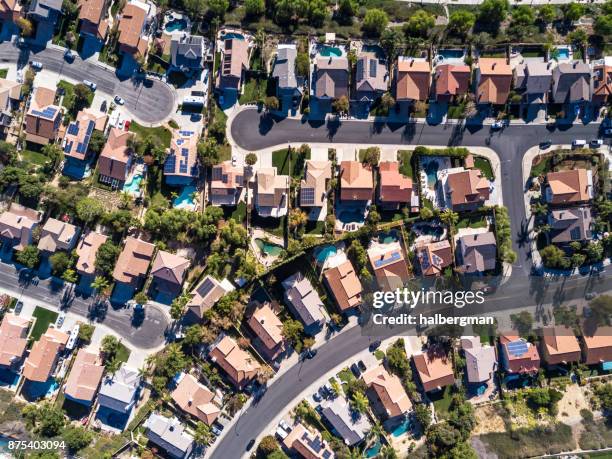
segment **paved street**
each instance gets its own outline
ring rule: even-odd
[[[0,67],[3,62],[12,63],[17,63],[19,67],[25,66],[29,61],[34,60],[41,62],[45,69],[78,81],[87,79],[97,84],[98,90],[113,97],[119,94],[125,101],[125,108],[142,122],[154,124],[164,121],[173,110],[175,101],[175,92],[171,87],[157,79],[136,80],[119,78],[113,70],[88,61],[84,61],[78,56],[70,63],[66,61],[62,50],[56,48],[34,49],[27,48],[21,49],[10,42],[2,42],[0,46]]]
[[[97,320],[113,330],[131,344],[142,349],[155,348],[164,342],[164,334],[169,324],[165,314],[154,305],[148,305],[146,311],[144,319],[133,320],[133,310],[125,308],[116,309],[109,307],[103,316],[99,315]],[[0,287],[18,296],[24,295],[33,300],[54,304],[58,306],[62,303],[63,287],[52,284],[49,280],[37,280],[29,281],[26,276],[20,274],[13,265],[0,262]],[[87,320],[90,315],[91,300],[76,296],[68,305],[67,310],[81,316]]]

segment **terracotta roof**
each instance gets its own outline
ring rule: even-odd
[[[593,96],[598,96],[606,98],[612,95],[612,66],[604,64],[600,65],[596,65],[594,68],[593,78],[594,88]]]
[[[584,169],[574,169],[558,172],[549,172],[546,177],[551,193],[551,198],[549,202],[556,204],[588,201],[590,198],[590,189],[587,171]]]
[[[155,250],[155,245],[132,237],[125,238],[125,245],[117,260],[113,273],[113,277],[117,282],[128,283],[135,287],[141,278],[143,278],[146,274]]]
[[[238,187],[243,187],[244,170],[245,169],[233,166],[230,160],[228,160],[212,167],[211,194],[225,194],[228,189],[234,190]]]
[[[506,103],[511,87],[513,77],[512,70],[505,58],[479,58],[478,64],[479,74],[479,78],[476,96],[477,103],[481,103],[502,104]]]
[[[21,84],[16,82],[0,78],[0,114],[4,111],[10,111],[11,105],[11,100],[15,101],[20,99],[21,93]]]
[[[608,327],[598,327],[593,333],[585,334],[583,338],[585,345],[585,363],[588,365],[598,364],[604,362],[612,361],[612,327],[606,326]]]
[[[435,90],[436,96],[455,96],[465,94],[468,92],[471,72],[469,66],[465,65],[442,64],[437,66],[435,70]]]
[[[107,115],[103,113],[97,113],[89,109],[84,109],[77,114],[76,120],[70,123],[64,136],[63,143],[63,152],[65,157],[70,157],[81,160],[84,160],[87,155],[89,144],[93,130],[104,131],[107,119]]]
[[[367,252],[372,268],[374,271],[379,287],[383,290],[388,291],[403,287],[410,277],[401,245],[398,241],[388,244],[376,244],[369,248]]]
[[[453,260],[451,247],[448,240],[443,241],[417,244],[416,249],[417,260],[418,260],[421,267],[421,270],[424,275],[439,275],[445,267],[450,266]]]
[[[361,295],[363,288],[358,278],[350,261],[348,260],[336,267],[329,269],[324,272],[324,277],[339,307],[343,312],[361,305]]]
[[[373,182],[372,171],[361,163],[357,161],[342,161],[340,164],[340,185],[341,191],[340,195],[341,200],[350,201],[367,201],[372,199],[373,189],[374,186]]]
[[[90,231],[82,236],[77,246],[76,251],[78,258],[76,265],[77,271],[82,274],[95,274],[95,261],[97,252],[100,246],[106,241],[108,237],[93,231]]]
[[[226,335],[221,338],[213,348],[209,355],[212,361],[216,363],[223,369],[234,384],[241,387],[247,383],[256,376],[260,368],[260,366],[256,359],[250,355],[247,351],[242,350],[233,339]]]
[[[27,334],[30,323],[29,320],[15,315],[11,313],[6,313],[0,325],[0,365],[9,366],[18,361],[22,358],[27,346]]]
[[[430,349],[420,354],[413,354],[413,360],[423,387],[426,392],[449,385],[454,383],[454,376],[452,362],[449,357],[436,349]]]
[[[161,250],[157,252],[151,270],[151,276],[165,280],[171,283],[181,285],[183,281],[190,264],[189,260],[183,257]]]
[[[40,382],[46,382],[52,371],[59,353],[63,350],[70,336],[53,328],[49,328],[34,344],[24,364],[22,373],[25,378],[31,381]]]
[[[16,250],[21,250],[32,242],[32,232],[38,225],[40,218],[40,212],[20,205],[13,202],[9,209],[0,215],[0,234],[4,239],[8,239],[15,244],[13,248]]]
[[[100,175],[111,177],[120,181],[125,181],[130,157],[130,151],[127,145],[132,133],[121,130],[113,127],[110,131],[109,136],[98,160],[98,167]]]
[[[250,327],[267,349],[269,352],[282,345],[284,340],[282,333],[282,323],[268,303],[258,306],[248,320],[248,323]]]
[[[225,282],[220,282],[211,276],[207,274],[191,292],[192,297],[186,307],[201,319],[205,312],[214,306],[214,304],[230,290]]]
[[[413,183],[411,178],[406,177],[399,173],[399,162],[384,161],[379,164],[380,178],[380,185],[379,200],[384,203],[410,203],[412,194]]]
[[[21,11],[21,6],[17,0],[0,0],[0,19],[4,19],[15,20],[18,18]]]
[[[107,8],[107,4],[106,0],[79,0],[78,5],[80,9],[78,19],[82,21],[80,32],[83,33],[87,33],[96,36],[101,39],[105,38],[107,33],[109,24],[106,18]]]
[[[362,377],[365,383],[375,391],[378,398],[384,407],[388,417],[395,417],[409,412],[412,408],[412,404],[406,393],[398,376],[389,373],[382,364],[363,373]]]
[[[277,175],[276,167],[259,169],[256,174],[255,183],[255,202],[257,207],[277,207],[282,205],[289,193],[289,177],[286,175]]]
[[[171,143],[164,166],[164,175],[187,177],[197,177],[198,173],[197,158],[197,152],[198,134],[193,131],[181,130],[175,129],[172,136]]]
[[[321,433],[315,430],[311,430],[302,423],[296,423],[293,427],[290,433],[283,439],[283,443],[286,448],[298,452],[300,456],[306,459],[335,459],[335,454],[327,442],[322,437]]]
[[[36,87],[30,101],[30,105],[26,117],[26,126],[27,140],[41,144],[45,144],[56,138],[61,122],[62,116],[62,112],[60,107],[54,104],[55,94],[55,90],[43,87]]]
[[[39,250],[53,253],[58,250],[63,250],[67,251],[72,249],[75,245],[79,230],[76,226],[53,218],[49,218],[42,228],[38,245]]]
[[[223,55],[222,63],[220,71],[223,76],[232,75],[230,76],[240,77],[242,73],[243,68],[249,69],[248,54],[248,43],[244,40],[235,38],[233,39],[228,39],[224,40]]]
[[[540,358],[536,346],[519,337],[515,332],[500,333],[500,342],[505,358],[506,370],[511,373],[532,373],[537,372],[540,366]]]
[[[414,58],[400,57],[397,64],[396,89],[396,100],[413,100],[424,101],[428,99],[431,83],[431,68],[429,62],[425,60],[419,60]]]
[[[221,408],[214,402],[215,395],[205,386],[197,381],[197,380],[192,374],[184,374],[175,389],[171,395],[173,400],[182,410],[200,420],[208,425],[212,424],[221,412]]]
[[[300,205],[308,207],[312,206],[321,207],[326,204],[327,181],[331,179],[331,161],[322,161],[306,160],[305,174],[300,184]]]
[[[460,172],[448,173],[447,186],[450,194],[452,207],[454,208],[469,205],[481,204],[489,198],[489,190],[490,184],[489,180],[482,176],[482,173],[477,169],[471,169]]]
[[[130,54],[140,55],[144,56],[148,48],[148,41],[146,37],[142,36],[143,30],[148,13],[135,3],[128,3],[124,8],[122,12],[118,27],[119,35],[118,42],[122,50]]]
[[[576,362],[580,359],[581,349],[577,339],[572,329],[564,326],[558,326],[554,327],[546,327],[542,329],[542,344],[544,352],[544,358],[548,364],[554,364]]]
[[[81,348],[78,352],[73,364],[64,389],[66,394],[74,399],[90,402],[92,401],[97,391],[103,376],[104,370],[99,354]]]

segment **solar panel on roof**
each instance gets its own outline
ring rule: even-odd
[[[398,251],[394,251],[391,255],[390,257],[382,259],[376,260],[374,264],[376,268],[378,268],[394,262],[400,259],[401,255]]]
[[[78,134],[79,128],[78,123],[71,123],[68,128],[68,134],[71,135],[75,136]]]
[[[183,144],[184,140],[182,139],[177,139],[176,144],[179,146]]]
[[[516,340],[518,341],[513,341],[507,344],[507,349],[510,354],[516,357],[520,357],[525,354],[528,350],[528,346],[527,343],[521,340]]]
[[[186,148],[182,148],[181,151],[181,155],[185,157],[187,157],[189,154],[189,150]]]
[[[186,162],[181,161],[179,165],[179,173],[187,173],[187,166]]]
[[[440,266],[444,263],[443,262],[442,258],[435,254],[432,254],[432,260],[435,266]]]
[[[64,152],[66,153],[70,152],[71,148],[72,148],[73,142],[67,142],[64,148]]]
[[[76,152],[82,154],[83,154],[86,152],[87,148],[85,144],[80,142],[77,145]]]
[[[170,155],[166,160],[165,164],[164,165],[164,172],[167,173],[173,173],[175,170],[176,161],[176,157],[174,155]]]
[[[311,188],[305,188],[301,190],[301,200],[302,204],[314,204],[315,200],[315,190]]]
[[[356,70],[356,75],[357,81],[360,81],[364,79],[364,62],[363,60],[359,60],[357,63]]]
[[[377,73],[377,69],[376,60],[372,59],[370,59],[370,77],[375,78],[376,78]]]
[[[576,227],[577,228],[572,228],[570,231],[570,236],[573,241],[581,239],[581,235],[580,228]]]
[[[202,297],[204,297],[216,286],[210,278],[206,278],[202,283],[197,289],[197,293]]]

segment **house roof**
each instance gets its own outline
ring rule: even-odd
[[[33,0],[30,4],[29,13],[33,14],[46,19],[50,18],[51,11],[61,12],[62,6],[62,0]]]
[[[133,284],[137,283],[140,278],[146,274],[155,250],[155,245],[130,236],[125,239],[125,245],[117,260],[113,274],[113,278],[118,282]]]
[[[22,358],[27,346],[27,334],[30,323],[29,320],[7,312],[4,316],[0,325],[0,365],[9,366]]]
[[[221,74],[224,76],[233,76],[239,78],[241,77],[243,68],[249,69],[248,54],[248,44],[245,40],[234,38],[224,40],[222,64],[221,67]]]
[[[454,377],[452,362],[450,358],[437,350],[428,349],[427,351],[422,353],[413,355],[413,360],[421,381],[426,390],[432,390],[427,388],[446,378]]]
[[[482,176],[481,170],[475,169],[469,169],[448,174],[447,182],[447,186],[451,196],[451,203],[453,207],[468,204],[483,202],[489,197],[489,190],[490,184],[489,180]]]
[[[26,130],[27,134],[32,135],[31,140],[37,143],[46,143],[47,141],[55,139],[58,131],[62,112],[60,107],[54,104],[55,94],[55,90],[43,87],[36,87],[30,101],[30,105],[27,113],[26,122]]]
[[[604,60],[604,63],[595,66],[593,73],[593,95],[601,96],[606,98],[612,95],[612,66],[610,65],[608,60]]]
[[[469,383],[478,383],[485,382],[491,379],[497,367],[497,359],[494,347],[489,345],[482,346],[478,338],[475,338],[479,341],[476,346],[468,348],[464,347],[463,349],[465,354],[466,363],[465,367],[467,371],[467,375]]]
[[[164,176],[197,177],[198,173],[197,161],[198,157],[197,152],[198,134],[194,131],[174,129],[172,135],[171,144],[164,165]]]
[[[48,328],[46,332],[34,343],[24,364],[22,373],[25,378],[31,381],[40,382],[46,382],[52,371],[59,352],[63,350],[70,336],[53,328]]]
[[[362,377],[364,381],[369,387],[373,388],[384,407],[389,417],[395,417],[408,412],[412,409],[412,404],[398,376],[389,373],[382,364],[381,364],[363,373]]]
[[[95,274],[95,261],[97,252],[100,246],[105,243],[108,237],[99,233],[93,231],[89,231],[82,236],[77,246],[76,251],[78,258],[76,265],[77,271],[83,274]]]
[[[257,336],[263,343],[267,349],[273,349],[277,346],[283,343],[284,340],[282,331],[283,325],[279,318],[271,308],[269,303],[266,303],[256,308],[252,315],[248,318],[248,323],[250,327]]]
[[[103,376],[104,368],[98,353],[89,351],[81,348],[78,352],[73,364],[64,389],[66,394],[74,399],[86,401],[92,401],[97,391]]]
[[[144,424],[147,429],[147,435],[150,440],[154,441],[160,439],[163,443],[158,446],[165,448],[166,444],[184,453],[182,457],[185,457],[189,451],[193,448],[194,437],[186,432],[183,424],[175,417],[169,418],[156,413],[152,413]],[[150,433],[156,434],[154,438],[151,438]]]
[[[450,244],[448,240],[428,243],[418,243],[416,247],[417,256],[423,275],[436,275],[441,273],[444,268],[451,265],[452,261],[452,252]]]
[[[320,207],[326,204],[327,181],[331,179],[331,161],[322,161],[306,160],[304,179],[303,177],[300,184],[300,206],[313,206]]]
[[[0,78],[0,113],[4,111],[8,111],[10,108],[10,104],[11,100],[19,100],[21,95],[21,84],[16,82]]]
[[[189,260],[185,258],[160,249],[156,255],[151,270],[151,276],[165,280],[171,283],[181,285],[183,281],[190,264]]]
[[[207,54],[208,42],[206,38],[185,33],[178,36],[175,35],[172,39],[171,43],[170,52],[172,61],[172,65],[178,68],[185,66],[189,68],[199,68],[203,66],[203,57]]]
[[[0,0],[0,18],[4,19],[15,18],[21,11],[21,6],[17,0]]]
[[[69,250],[74,247],[79,230],[76,226],[53,218],[49,218],[42,228],[38,246],[40,250],[52,253],[58,250]]]
[[[405,57],[399,57],[397,65],[396,90],[396,100],[402,100],[406,99],[424,101],[428,99],[431,83],[431,68],[428,60],[420,60],[415,58]]]
[[[338,305],[343,312],[358,306],[361,302],[361,294],[363,290],[362,286],[354,270],[353,266],[349,260],[348,260],[336,267],[329,269],[324,272],[324,276],[331,291]]]
[[[395,161],[384,161],[379,164],[380,181],[379,186],[380,186],[379,201],[386,203],[409,203],[411,200],[413,183],[411,178],[407,177],[399,173],[399,163]]]
[[[31,242],[33,229],[36,228],[41,217],[41,213],[37,211],[12,202],[9,209],[0,215],[0,235],[4,238],[12,240],[17,244],[13,247],[17,250],[21,250]]]
[[[111,399],[119,401],[125,404],[128,404],[132,402],[139,387],[142,379],[137,370],[124,364],[120,367],[118,371],[113,374],[107,374],[104,378],[99,393]]]
[[[557,326],[553,327],[546,327],[542,329],[542,343],[545,347],[548,355],[552,356],[571,353],[580,353],[581,349],[573,330],[565,326]]]
[[[278,48],[273,70],[272,77],[277,79],[277,84],[279,88],[297,88],[297,81],[295,71],[295,62],[297,55],[297,50],[295,46],[291,47],[284,46]]]
[[[78,20],[84,21],[81,27],[81,32],[84,32],[96,35],[100,38],[105,38],[108,30],[108,21],[106,20],[107,6],[106,0],[78,0],[79,12]]]
[[[437,96],[454,96],[468,93],[471,72],[469,66],[465,65],[442,64],[437,66],[435,69],[435,91]]]
[[[362,200],[366,201],[371,199],[374,185],[373,182],[372,171],[361,163],[357,161],[342,161],[340,164],[340,178],[341,200]]]
[[[551,198],[550,202],[554,204],[578,202],[588,201],[590,198],[590,185],[587,170],[578,168],[580,169],[574,169],[556,172],[549,172],[546,177],[551,193]]]
[[[128,147],[128,140],[133,134],[113,127],[110,131],[109,136],[98,160],[98,167],[100,175],[111,177],[120,181],[125,181],[127,172],[127,168],[130,157],[130,150]]]
[[[324,317],[322,311],[324,306],[318,294],[310,282],[302,273],[298,272],[281,282],[285,290],[285,296],[303,323],[307,327],[315,323],[320,323],[324,321]]]
[[[214,306],[220,298],[233,289],[229,282],[220,282],[210,275],[206,275],[191,292],[192,297],[186,307],[200,318],[202,318],[205,312]]]
[[[133,52],[141,55],[145,55],[148,47],[148,40],[142,34],[145,23],[148,13],[136,3],[128,3],[124,8],[121,14],[118,27],[119,35],[118,42],[120,46],[128,48],[130,52]]]
[[[367,93],[378,92],[383,92],[387,90],[388,86],[388,73],[384,61],[378,58],[375,52],[363,52],[359,54],[356,64],[356,79],[355,86],[357,92]]]
[[[515,69],[515,83],[517,87],[524,90],[525,94],[536,97],[535,100],[533,97],[528,100],[531,102],[542,103],[546,102],[544,95],[551,89],[552,79],[552,66],[551,62],[547,62],[534,60],[529,60],[519,64]]]
[[[290,433],[283,439],[283,443],[286,448],[290,450],[294,450],[299,453],[303,457],[309,459],[333,459],[335,454],[327,442],[322,437],[321,433],[315,430],[311,430],[299,421],[293,427]]]
[[[289,193],[289,176],[285,175],[277,175],[276,167],[270,168],[262,168],[257,171],[256,175],[255,198],[257,206],[268,207],[277,207],[281,205],[284,199]]]
[[[548,221],[551,228],[549,235],[552,243],[559,243],[584,240],[588,240],[592,238],[591,226],[592,224],[592,216],[590,207],[574,207],[570,208],[560,209],[550,211],[548,215]]]
[[[500,343],[507,362],[507,366],[506,370],[510,372],[523,373],[530,373],[538,371],[540,364],[540,358],[536,346],[520,337],[514,332],[504,332],[500,334]]]
[[[482,103],[503,104],[507,101],[511,86],[513,74],[510,65],[507,63],[505,58],[479,58],[478,64],[479,74],[479,80],[476,95],[477,103]]]
[[[612,361],[612,327],[608,326],[600,326],[596,330],[587,332],[583,337],[586,353],[586,364],[596,364],[609,361]]]
[[[221,412],[221,408],[214,402],[215,394],[202,384],[191,374],[183,374],[179,382],[171,395],[174,402],[184,411],[197,418],[206,424],[211,425]]]
[[[370,262],[378,282],[379,287],[386,291],[394,290],[403,287],[410,277],[401,245],[398,241],[386,244],[373,244],[367,251]]]
[[[553,100],[557,103],[567,103],[585,101],[589,101],[591,98],[592,85],[591,76],[591,67],[587,64],[579,61],[575,61],[570,63],[559,63],[553,70]]]
[[[256,359],[251,356],[247,351],[241,349],[233,339],[225,335],[215,344],[209,355],[212,361],[216,362],[228,375],[233,382],[240,386],[255,377],[260,368],[260,366]]]
[[[459,240],[461,245],[463,264],[465,271],[469,273],[489,271],[495,268],[497,252],[496,241],[495,235],[490,231],[485,233],[479,233],[462,236]]]
[[[243,186],[244,168],[233,166],[230,160],[228,160],[212,167],[211,194],[216,194],[221,192],[225,194],[227,190],[236,190],[236,188]]]
[[[327,57],[317,57],[315,65],[315,96],[320,97],[339,98],[343,96],[348,96],[349,68],[349,63],[347,57],[336,57],[331,56]]]
[[[77,114],[76,120],[69,124],[64,137],[63,145],[63,150],[64,156],[70,157],[81,160],[84,160],[87,154],[92,133],[95,130],[103,131],[106,125],[107,115],[103,113],[97,113],[89,109],[84,109]]]
[[[332,400],[328,400],[320,405],[323,407],[322,414],[333,427],[348,446],[352,446],[362,441],[371,427],[369,420],[366,415],[356,416],[347,400],[343,396],[338,396]]]

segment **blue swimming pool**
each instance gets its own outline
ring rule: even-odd
[[[425,168],[425,171],[427,175],[427,181],[428,187],[433,190],[438,179],[437,174],[439,166],[437,162],[435,161],[430,161]]]
[[[230,32],[223,35],[223,39],[233,39],[244,40],[244,36],[243,35],[236,32]]]
[[[133,195],[138,195],[140,192],[140,185],[144,177],[142,173],[140,172],[133,175],[129,181],[125,183],[124,188],[123,186],[123,191],[129,193]]]
[[[382,447],[382,445],[380,441],[376,441],[378,442],[364,452],[364,457],[368,458],[372,458],[377,456],[380,451]]]
[[[354,210],[342,210],[338,212],[338,218],[341,222],[345,224],[350,223],[362,223],[365,221],[365,217],[363,211],[356,209]]]
[[[464,52],[463,50],[451,49],[442,49],[438,50],[437,55],[443,58],[448,59],[458,59],[463,57],[464,56]]]
[[[192,185],[188,185],[183,187],[180,194],[174,199],[173,203],[173,207],[178,208],[193,208],[195,205],[194,193],[197,191],[196,187]]]
[[[393,429],[391,433],[393,437],[398,437],[404,434],[410,430],[412,426],[410,419],[407,416],[400,424]]]
[[[174,19],[166,23],[165,28],[165,30],[169,32],[182,31],[186,29],[188,25],[186,20],[182,18],[180,19]]]
[[[328,246],[321,247],[319,251],[316,256],[317,263],[324,264],[327,259],[331,256],[336,255],[337,251],[336,247],[332,245],[328,245]]]
[[[399,241],[399,237],[397,231],[393,230],[384,233],[380,233],[378,237],[379,243],[389,244],[395,242]]]
[[[255,239],[255,244],[264,254],[275,257],[280,255],[284,251],[283,247],[279,246],[279,245],[268,242],[262,239]]]
[[[333,56],[336,57],[341,57],[342,55],[342,51],[340,48],[328,46],[323,46],[319,51],[320,56],[327,57]]]
[[[559,47],[561,48],[556,48],[556,55],[557,59],[566,60],[570,59],[570,49],[567,47]]]

